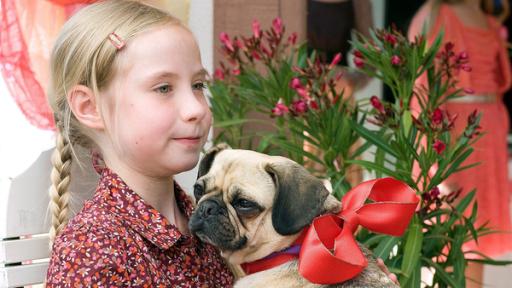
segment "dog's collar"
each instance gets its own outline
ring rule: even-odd
[[[273,253],[261,259],[252,262],[242,263],[241,266],[244,271],[247,275],[270,269],[278,266],[293,260],[298,259],[303,240],[306,234],[304,232],[309,229],[304,229],[300,236],[297,239],[291,246],[277,252],[273,252]]]

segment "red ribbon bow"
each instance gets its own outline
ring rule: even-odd
[[[415,212],[419,198],[409,186],[392,178],[383,178],[364,182],[355,187],[344,196],[342,201],[343,207],[341,212],[336,215],[330,214],[315,218],[304,239],[299,256],[299,273],[312,283],[321,284],[331,284],[344,282],[358,275],[367,265],[367,261],[355,240],[353,234],[359,225],[364,227],[374,232],[397,236],[403,234]],[[364,204],[367,199],[373,200],[372,204]]]

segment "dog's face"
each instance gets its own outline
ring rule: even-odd
[[[189,222],[189,229],[201,239],[218,247],[230,263],[237,264],[257,260],[291,245],[301,231],[306,226],[317,216],[324,213],[339,211],[341,204],[326,189],[321,181],[308,173],[306,169],[286,158],[266,155],[251,151],[230,149],[221,145],[210,150],[201,161],[197,181],[194,187],[197,207]]]

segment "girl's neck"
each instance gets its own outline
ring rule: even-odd
[[[181,232],[186,233],[189,231],[188,230],[185,217],[178,207],[175,195],[173,177],[153,177],[142,173],[124,165],[121,162],[105,160],[106,165],[113,171],[120,176],[127,185],[147,203],[159,212],[172,224],[178,227]]]

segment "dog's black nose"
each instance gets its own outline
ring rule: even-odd
[[[190,218],[189,223],[189,228],[192,233],[195,233],[203,229],[204,225],[203,219],[202,219],[199,217],[195,217],[195,215],[194,215]]]
[[[220,207],[219,203],[215,200],[213,199],[211,200],[207,200],[200,204],[198,208],[199,215],[204,219],[208,218],[210,216],[216,215],[219,213]]]

